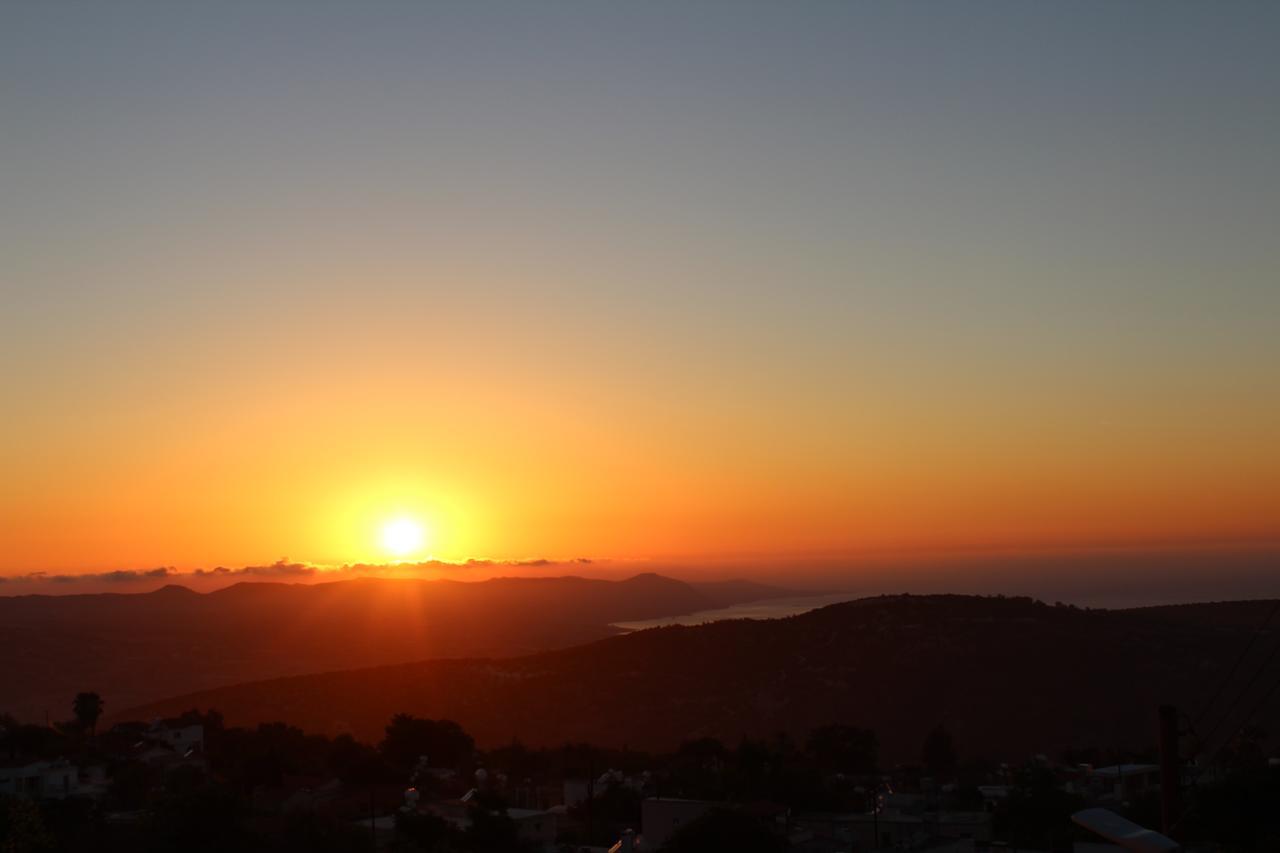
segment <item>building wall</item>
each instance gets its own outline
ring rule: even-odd
[[[52,762],[42,761],[20,766],[0,768],[0,793],[9,794],[18,794],[36,798],[48,798],[59,799],[76,794],[78,790],[79,772],[77,767],[64,761]]]
[[[713,802],[694,800],[649,798],[642,801],[642,835],[646,849],[656,849],[673,835],[678,829],[696,819],[714,806]]]
[[[545,812],[534,816],[522,817],[516,820],[519,837],[523,840],[539,842],[555,842],[557,833],[557,820],[554,814]]]
[[[172,748],[180,755],[194,747],[203,750],[203,726],[199,724],[174,728],[165,728],[157,732],[157,736]]]

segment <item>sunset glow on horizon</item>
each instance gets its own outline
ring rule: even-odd
[[[720,559],[917,552],[1273,544],[1280,539],[1280,75],[1272,58],[1280,12],[1247,16],[1191,7],[1003,6],[998,23],[963,8],[820,6],[799,17],[769,5],[716,15],[672,6],[509,6],[499,22],[478,6],[268,7],[120,4],[11,6],[0,29],[0,105],[7,125],[0,161],[0,387],[7,415],[0,422],[0,574],[255,565],[280,557],[318,564],[483,558]]]
[[[1279,838],[1280,646],[1280,3],[890,3],[631,0],[257,0],[250,2],[0,2],[0,748],[0,848],[467,853],[602,850],[1061,849],[1137,839],[1152,849],[1250,851]]]

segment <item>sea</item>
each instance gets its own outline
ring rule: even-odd
[[[642,620],[612,623],[614,627],[630,632],[657,627],[676,625],[691,626],[732,619],[756,619],[760,620],[783,618],[800,614],[829,605],[848,601],[865,595],[851,592],[839,592],[814,595],[803,595],[761,600],[736,604],[721,608],[710,609],[687,614]]]

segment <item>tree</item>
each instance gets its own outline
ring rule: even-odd
[[[780,853],[786,844],[763,821],[747,813],[723,808],[713,808],[676,831],[666,842],[661,849],[665,853],[688,853],[718,850],[732,850],[736,853]]]
[[[411,811],[399,811],[396,816],[396,829],[398,836],[414,849],[431,853],[456,849],[456,842],[460,833],[449,822],[434,814]]]
[[[249,833],[243,822],[246,812],[245,803],[230,786],[205,778],[198,773],[190,774],[171,790],[167,789],[149,802],[149,821],[146,827],[146,850],[165,851],[181,850],[196,853],[219,853],[230,850],[246,850],[249,846]]]
[[[813,730],[809,735],[807,749],[820,769],[828,773],[844,773],[863,774],[875,772],[878,762],[878,739],[874,731],[845,725],[828,725]]]
[[[953,772],[957,764],[957,754],[955,744],[951,735],[942,724],[938,724],[926,737],[922,750],[922,762],[927,770],[936,775],[943,775]]]
[[[460,847],[471,853],[526,853],[534,848],[532,843],[521,840],[517,823],[508,815],[506,802],[498,794],[482,790],[472,801],[469,813],[469,824],[460,839]]]
[[[91,733],[96,736],[96,723],[103,713],[104,703],[98,692],[79,692],[73,702],[73,712],[77,722],[82,730],[88,729]]]
[[[1081,796],[1063,791],[1054,773],[1047,767],[1032,763],[1019,769],[1016,774],[1014,788],[997,816],[995,827],[1003,838],[1015,847],[1031,847],[1036,849],[1057,850],[1069,848],[1076,831],[1070,820],[1070,815],[1084,806]]]
[[[428,756],[431,766],[456,768],[468,759],[474,751],[474,740],[455,722],[448,720],[434,720],[417,718],[407,714],[396,714],[386,728],[386,734],[379,748],[385,759],[406,779],[423,755]]]
[[[366,744],[357,741],[349,734],[344,733],[337,736],[329,743],[325,766],[328,771],[337,775],[347,785],[367,786],[383,781],[394,781],[402,784],[406,779],[390,773],[387,763],[377,750]],[[417,785],[421,790],[426,780],[419,779]]]
[[[23,797],[0,797],[0,853],[42,853],[55,850],[55,840],[45,826],[39,809],[34,802]]]

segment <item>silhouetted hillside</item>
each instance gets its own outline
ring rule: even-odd
[[[1130,609],[1126,612],[1135,616],[1164,622],[1225,628],[1242,628],[1251,630],[1262,624],[1276,604],[1275,600],[1245,600],[1154,606]]]
[[[518,655],[576,644],[612,635],[611,622],[681,614],[759,597],[786,595],[788,591],[756,585],[716,585],[705,591],[653,573],[615,582],[580,578],[502,578],[479,582],[361,579],[319,584],[243,583],[204,595],[173,585],[151,593],[0,597],[0,709],[35,721],[48,710],[55,720],[68,716],[70,699],[78,690],[96,690],[108,697],[111,710],[183,692],[265,678],[441,657]]]
[[[838,720],[878,730],[888,758],[902,760],[917,757],[921,733],[944,721],[967,754],[1014,757],[1069,746],[1142,746],[1153,742],[1156,706],[1165,701],[1196,710],[1254,626],[1218,625],[1213,609],[1235,605],[1203,605],[1196,620],[1149,611],[1089,611],[1019,599],[951,596],[905,596],[863,599],[776,621],[736,621],[648,630],[575,648],[516,659],[438,661],[276,680],[179,697],[130,712],[140,718],[214,706],[236,724],[279,719],[322,732],[348,731],[373,739],[393,711],[456,719],[482,743],[498,744],[516,737],[537,746],[577,741],[667,749],[684,739],[707,735],[725,738],[795,732]]]

